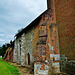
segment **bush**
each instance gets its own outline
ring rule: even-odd
[[[1,58],[4,59],[4,57]]]

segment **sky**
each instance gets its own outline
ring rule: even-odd
[[[14,40],[14,37],[16,33],[17,33],[19,29],[24,28],[29,24],[35,19],[42,13],[47,9],[47,5],[46,0],[0,0],[0,46],[3,44],[8,43],[11,41],[9,40]]]

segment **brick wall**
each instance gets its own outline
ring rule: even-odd
[[[9,61],[13,61],[13,53],[14,49],[12,48],[10,48],[9,53]]]
[[[75,41],[74,36],[74,29],[75,25],[73,24],[75,24],[74,19],[75,21],[74,15],[75,17],[75,8],[74,10],[75,6],[75,0],[55,0],[55,6],[56,20],[57,25],[58,23],[58,28],[59,42],[60,54],[65,54],[66,55],[68,59],[75,59],[75,55],[74,42]]]
[[[8,47],[5,54],[4,59],[4,60],[9,61],[9,53],[10,47]]]
[[[6,61],[10,60],[9,59],[9,52],[7,52],[5,60]]]
[[[59,63],[59,55],[58,40],[58,35],[56,22],[55,17],[55,10],[54,6],[55,8],[54,1],[55,0],[51,0],[51,9],[49,9],[42,15],[42,19],[40,20],[39,27],[39,39],[37,43],[37,60],[34,64],[34,75],[41,75],[39,74],[43,75],[41,74],[46,75],[48,74],[48,72],[48,71],[52,73],[54,74],[55,73],[59,73],[60,71],[59,66],[60,68]],[[49,75],[51,74],[49,72],[49,74]],[[47,69],[45,68],[48,67]],[[54,71],[51,71],[52,70]]]

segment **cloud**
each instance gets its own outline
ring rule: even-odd
[[[1,34],[0,33],[0,37],[3,37],[5,35]]]
[[[0,41],[5,41],[2,39],[0,39]]]

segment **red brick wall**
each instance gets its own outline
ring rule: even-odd
[[[9,53],[8,51],[5,59],[7,62],[9,59]]]
[[[60,52],[61,54],[65,54],[68,58],[69,59],[75,59],[75,51],[74,44],[75,38],[74,40],[74,35],[75,31],[74,33],[75,24],[74,19],[75,21],[74,15],[75,17],[75,8],[74,10],[75,6],[75,0],[55,0],[55,6],[56,20],[57,25],[58,23],[58,27],[59,41],[59,46]]]
[[[12,61],[13,61],[13,53],[14,49],[12,48],[10,48],[9,55],[9,60]]]

